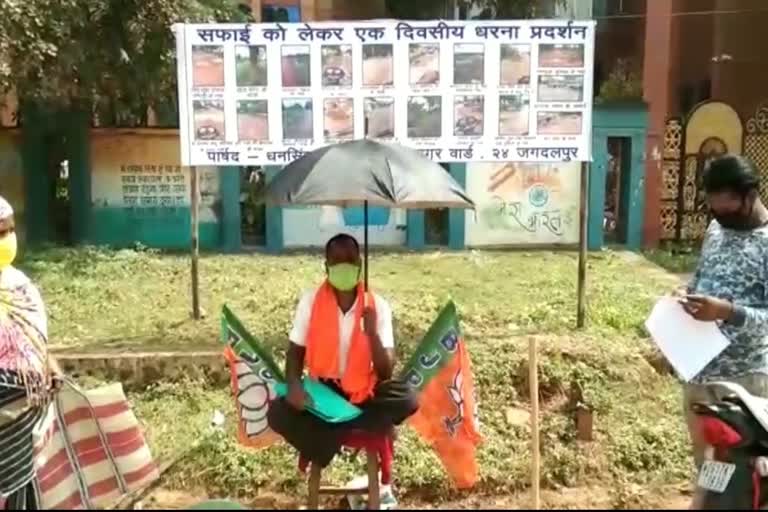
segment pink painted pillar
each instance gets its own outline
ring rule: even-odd
[[[726,97],[725,93],[727,85],[727,71],[731,66],[730,61],[724,59],[724,55],[729,51],[725,44],[725,39],[726,21],[724,15],[715,15],[713,18],[713,41],[712,70],[712,75],[711,90],[713,99],[721,99]],[[728,7],[726,0],[716,0],[715,5],[715,11],[726,11]]]
[[[646,148],[646,160],[645,205],[643,235],[644,246],[655,247],[659,243],[661,231],[662,156],[665,124],[671,110],[671,72],[676,63],[676,58],[672,16],[674,0],[655,0],[647,2],[643,79],[644,98],[649,108],[649,122]]]

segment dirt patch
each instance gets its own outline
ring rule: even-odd
[[[151,493],[148,497],[136,504],[135,509],[154,510],[185,510],[196,504],[212,499],[203,491],[184,492],[159,489]],[[297,501],[295,497],[267,493],[254,499],[232,500],[252,510],[272,510],[276,509],[297,510],[302,504]]]
[[[268,114],[250,114],[238,113],[238,135],[240,140],[253,141],[263,141],[269,139]]]
[[[674,376],[675,374],[674,369],[665,357],[659,351],[653,350],[655,351],[650,351],[643,356],[650,365],[659,375],[670,376]]]
[[[691,499],[678,490],[672,489],[662,491],[658,493],[649,491],[624,503],[620,499],[612,490],[594,487],[582,487],[584,488],[563,489],[542,492],[541,501],[541,509],[548,510],[588,510],[595,509],[620,510],[635,509],[676,510],[687,509]],[[482,510],[499,510],[532,509],[531,493],[525,492],[509,496],[486,496],[468,497],[453,501],[437,504],[416,501],[408,503],[405,508],[417,509],[432,508],[447,510]]]
[[[527,134],[529,130],[528,119],[528,107],[524,107],[519,110],[511,111],[504,111],[500,112],[499,131],[500,135],[507,136],[515,136]]]
[[[632,509],[679,510],[688,508],[690,499],[685,491],[678,488],[657,489],[631,492],[627,497],[623,497],[613,490],[596,487],[577,488],[542,492],[542,509],[558,510],[613,509]],[[439,502],[414,498],[402,498],[400,509],[411,510],[433,509],[442,510],[496,510],[531,509],[531,498],[528,492],[506,496],[468,496],[452,500]],[[177,492],[160,489],[136,506],[148,510],[183,510],[210,498],[203,492]],[[233,500],[253,510],[283,509],[288,510],[295,510],[305,506],[302,497],[273,494],[265,494],[255,499]],[[338,498],[324,502],[322,508],[337,509],[340,505]]]

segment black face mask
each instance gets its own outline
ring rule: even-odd
[[[715,219],[723,228],[739,231],[747,231],[751,229],[753,224],[751,218],[738,213],[720,214],[713,213],[712,214]]]
[[[752,203],[747,214],[743,213],[744,207],[746,200],[742,199],[742,206],[737,212],[723,213],[718,213],[714,211],[710,211],[713,217],[723,228],[739,231],[748,231],[754,228],[753,214],[754,203]]]

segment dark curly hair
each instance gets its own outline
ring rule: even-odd
[[[743,197],[752,191],[759,189],[760,177],[755,165],[747,158],[737,155],[723,155],[711,161],[704,171],[702,179],[703,187],[706,193],[732,192]]]

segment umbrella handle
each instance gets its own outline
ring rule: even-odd
[[[369,205],[367,199],[364,203],[364,272],[364,291],[367,293],[369,289],[369,280],[368,257],[369,253],[368,249],[369,241]]]
[[[365,309],[369,307],[369,294],[367,290],[366,290],[363,295],[363,311],[365,311]],[[361,314],[360,321],[360,325],[359,325],[361,332],[365,333],[365,321],[363,316]]]
[[[364,241],[363,245],[364,251],[364,284],[363,305],[364,311],[368,306],[369,276],[369,271],[368,267],[369,259],[368,257],[369,253],[368,249],[369,241],[369,205],[367,199],[364,203]],[[361,315],[361,323],[360,328],[363,332],[365,331],[364,320]]]
[[[363,295],[363,313],[368,306],[368,294],[367,290],[366,290]],[[363,315],[361,315],[360,320],[360,326],[359,324],[360,329],[364,334],[365,330],[365,321]]]

